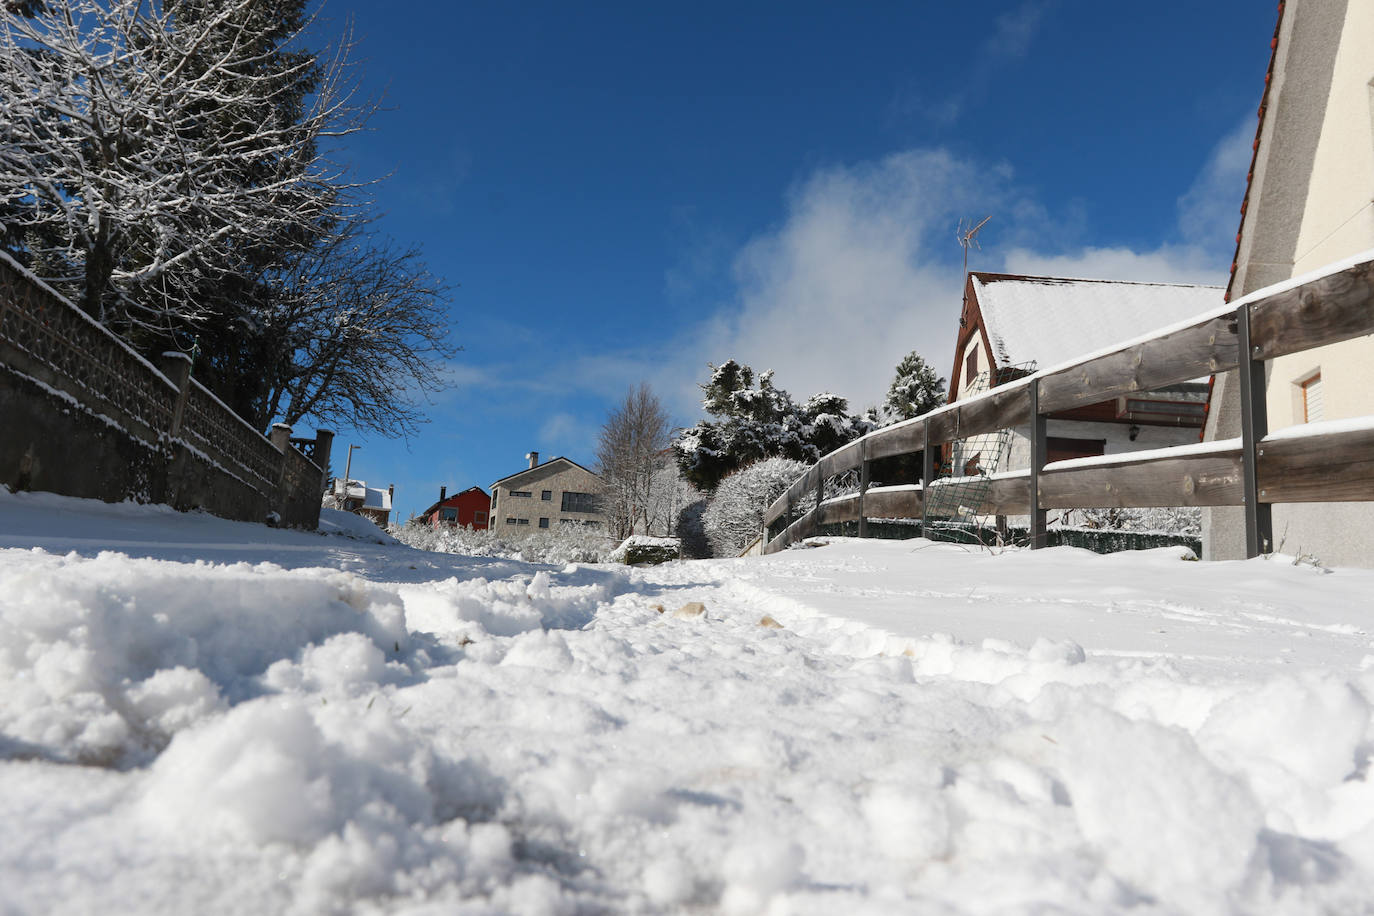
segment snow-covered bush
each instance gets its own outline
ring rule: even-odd
[[[585,527],[564,527],[521,534],[510,534],[464,527],[455,528],[444,526],[436,528],[421,524],[392,526],[390,533],[400,541],[416,549],[473,556],[509,558],[529,562],[555,564],[607,562],[617,544],[602,533]]]
[[[1067,510],[1060,521],[1060,527],[1079,527],[1089,529],[1174,534],[1198,537],[1201,533],[1201,510],[1195,507],[1127,508],[1095,508]]]
[[[641,535],[632,535],[619,545],[609,556],[609,561],[628,565],[664,563],[681,558],[681,544],[677,537],[664,538]]]
[[[703,519],[707,538],[714,557],[735,557],[761,532],[764,514],[770,504],[807,470],[807,464],[786,458],[770,458],[756,463],[725,478],[716,490],[705,511]]]

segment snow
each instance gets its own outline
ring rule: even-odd
[[[999,365],[1007,366],[1036,361],[1040,368],[1078,359],[1083,353],[1126,341],[1160,325],[1180,321],[1214,309],[1223,302],[1224,290],[1220,287],[1171,284],[1026,277],[974,274],[972,278],[983,320]]]
[[[1223,440],[1212,440],[1184,445],[1119,453],[1110,455],[1094,456],[1062,460],[1048,463],[1046,469],[1060,470],[1075,469],[1174,458],[1200,457],[1215,454],[1222,454],[1241,448],[1241,439],[1237,437]]]
[[[1294,425],[1267,434],[1260,442],[1265,442],[1325,435],[1374,430],[1374,415],[1311,422]]]
[[[278,530],[153,507],[0,492],[0,890],[0,913],[650,913],[1365,912],[1374,878],[1374,786],[1370,776],[1374,571],[1316,568],[1285,557],[1197,564],[1176,548],[1104,557],[1070,548],[988,551],[932,542],[819,539],[770,557],[669,563],[653,567],[553,566],[410,550],[347,513],[324,512],[325,533]],[[674,613],[694,601],[705,613]]]

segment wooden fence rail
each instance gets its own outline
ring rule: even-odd
[[[926,493],[955,481],[934,477],[933,448],[956,440],[1018,427],[1030,430],[1031,462],[1027,470],[992,476],[978,515],[1030,515],[1031,546],[1045,545],[1045,509],[1180,506],[1245,506],[1248,556],[1273,549],[1269,507],[1276,502],[1374,501],[1374,417],[1307,425],[1267,436],[1263,361],[1374,333],[1374,251],[1256,292],[1240,300],[1137,339],[997,387],[977,397],[953,403],[915,419],[877,430],[821,458],[769,507],[764,517],[763,553],[772,553],[816,532],[822,524],[858,520],[862,537],[868,518],[919,518]],[[1049,414],[1239,368],[1243,436],[1230,440],[1047,464],[1046,419]],[[920,486],[869,488],[870,463],[880,458],[918,453],[926,454]],[[826,479],[857,469],[860,473],[860,492],[829,500],[823,498]],[[781,519],[787,524],[774,538],[768,532]]]

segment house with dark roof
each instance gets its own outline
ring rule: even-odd
[[[1258,123],[1227,294],[1228,301],[1374,249],[1374,4],[1366,0],[1285,0],[1279,11],[1258,111]],[[1270,360],[1266,366],[1266,405],[1270,432],[1299,424],[1341,420],[1374,413],[1374,334]],[[1374,567],[1374,503],[1307,503],[1273,505],[1274,549],[1293,554],[1310,554],[1326,564]],[[1216,508],[1203,511],[1203,551],[1206,558],[1231,559],[1246,556],[1242,508]],[[1239,381],[1236,372],[1216,376],[1206,427],[1207,440],[1240,436]]]
[[[441,486],[438,500],[422,512],[419,517],[425,524],[436,528],[442,525],[453,527],[465,527],[483,531],[488,528],[491,499],[482,488],[474,486],[451,496],[448,495],[446,486]]]
[[[949,390],[950,403],[1024,376],[1132,340],[1221,304],[1223,289],[1214,286],[1041,277],[971,271],[967,278]],[[1119,453],[1196,442],[1204,419],[1208,385],[1205,380],[1113,399],[1050,415],[1048,461]],[[1029,467],[1029,439],[1024,433],[1010,435],[998,467],[988,467],[986,451],[976,464],[988,473]],[[964,457],[959,464],[969,465],[973,458]]]
[[[540,464],[538,451],[526,454],[528,467],[491,484],[491,530],[513,533],[575,526],[605,531],[607,527],[601,499],[603,488],[599,476],[568,458],[558,457]]]

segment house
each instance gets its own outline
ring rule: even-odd
[[[1041,277],[971,271],[967,279],[949,391],[949,403],[1141,335],[1220,305],[1223,288],[1210,286]],[[1196,442],[1205,417],[1206,379],[1051,414],[1048,423],[1048,461],[1112,454]],[[963,474],[1024,469],[1030,465],[1029,436],[1020,430],[998,442],[979,442],[954,458]],[[1002,451],[1000,463],[992,464],[991,449]]]
[[[394,485],[390,485],[387,489],[369,488],[363,480],[349,480],[346,488],[342,478],[333,478],[330,490],[324,496],[322,506],[329,508],[336,508],[366,517],[383,529],[388,526],[394,492]]]
[[[528,468],[497,481],[491,485],[491,529],[498,531],[525,531],[557,527],[580,526],[605,530],[607,526],[600,499],[602,488],[601,480],[596,474],[565,457],[559,457],[540,464],[538,451],[527,454]]]
[[[1259,120],[1227,295],[1228,301],[1374,248],[1374,4],[1365,0],[1289,0],[1281,4],[1258,114]],[[1266,364],[1266,402],[1269,431],[1304,423],[1374,414],[1374,336],[1366,336],[1272,360]],[[1273,549],[1295,555],[1308,554],[1330,565],[1374,566],[1374,503],[1309,503],[1272,506]],[[1215,560],[1245,557],[1243,509],[1221,508],[1203,511],[1204,556]],[[1216,376],[1205,435],[1208,440],[1240,436],[1239,375],[1235,371]]]
[[[474,486],[449,497],[445,486],[441,486],[438,501],[423,511],[419,517],[424,523],[434,527],[446,525],[450,527],[465,527],[483,531],[488,528],[491,499],[482,488]]]

